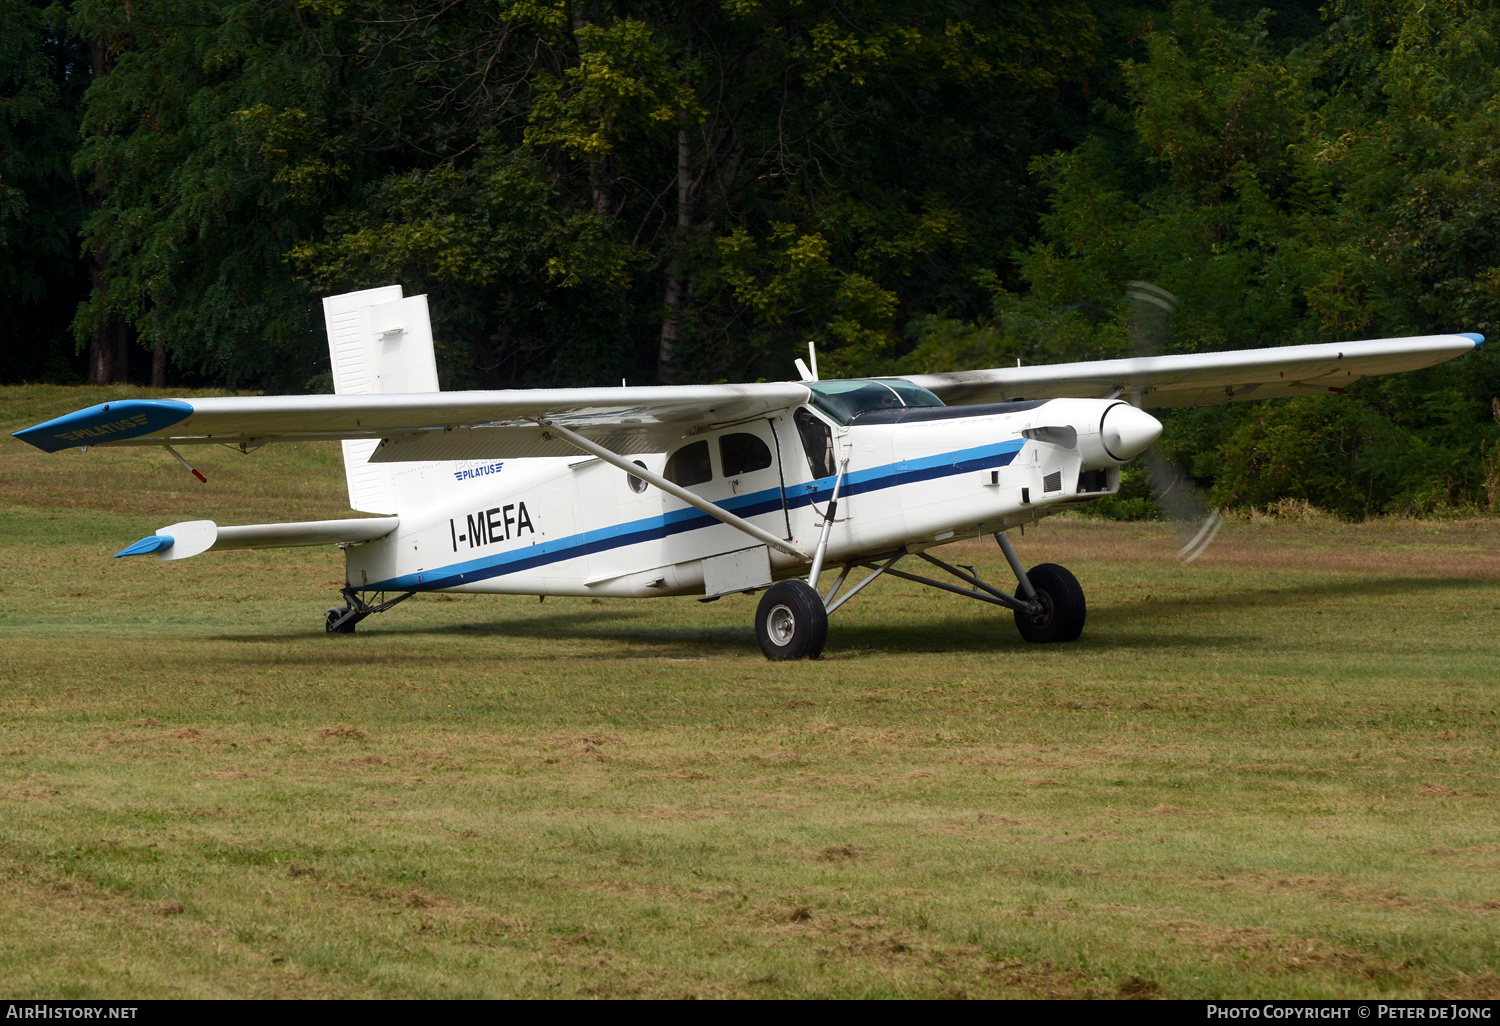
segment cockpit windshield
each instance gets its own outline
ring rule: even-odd
[[[806,383],[813,393],[812,404],[845,426],[862,414],[873,410],[894,409],[905,407],[940,407],[945,404],[931,392],[902,379],[894,378],[878,378]]]

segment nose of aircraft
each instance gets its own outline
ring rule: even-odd
[[[1101,424],[1101,440],[1108,454],[1122,463],[1138,455],[1156,441],[1162,431],[1162,424],[1153,416],[1137,408],[1120,402],[1106,411]]]

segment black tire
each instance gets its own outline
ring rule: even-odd
[[[758,606],[756,616],[756,634],[761,650],[768,659],[778,661],[819,657],[827,640],[828,617],[819,593],[802,580],[787,580],[775,584],[765,592]]]
[[[331,608],[326,611],[325,618],[325,629],[328,634],[351,634],[355,632],[356,622],[352,620],[336,627],[336,620],[348,611],[344,608]]]
[[[1086,604],[1083,591],[1075,576],[1062,566],[1048,563],[1035,566],[1026,574],[1044,608],[1041,613],[1033,616],[1019,611],[1014,612],[1016,625],[1024,640],[1035,643],[1073,642],[1080,636],[1086,619]],[[1025,600],[1024,592],[1018,587],[1015,597]]]

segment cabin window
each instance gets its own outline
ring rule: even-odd
[[[836,462],[831,429],[828,425],[805,408],[795,410],[794,419],[806,452],[813,478],[832,477],[836,471]]]
[[[690,443],[677,450],[668,460],[663,475],[666,479],[679,486],[686,487],[708,482],[712,477],[709,446],[707,440]]]
[[[632,474],[627,475],[629,485],[633,492],[640,494],[645,492],[647,488],[647,482],[636,476]],[[632,462],[643,469],[647,469],[642,461],[637,460]]]
[[[773,463],[771,451],[764,441],[755,435],[747,433],[733,433],[719,439],[722,474],[727,478],[768,468]]]

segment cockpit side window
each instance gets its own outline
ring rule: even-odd
[[[712,477],[709,446],[707,440],[700,440],[686,445],[674,452],[667,462],[663,474],[666,479],[682,487],[687,487],[708,482]]]
[[[927,390],[899,378],[859,379],[806,383],[812,394],[811,403],[840,424],[848,425],[864,413],[875,411],[908,407],[940,407],[944,405],[939,398]]]
[[[806,452],[811,472],[814,478],[832,477],[836,472],[836,461],[831,429],[828,425],[805,408],[798,408],[794,414],[794,420]]]
[[[936,395],[926,389],[900,378],[880,378],[875,380],[896,392],[905,406],[910,407],[941,407],[945,405]]]

